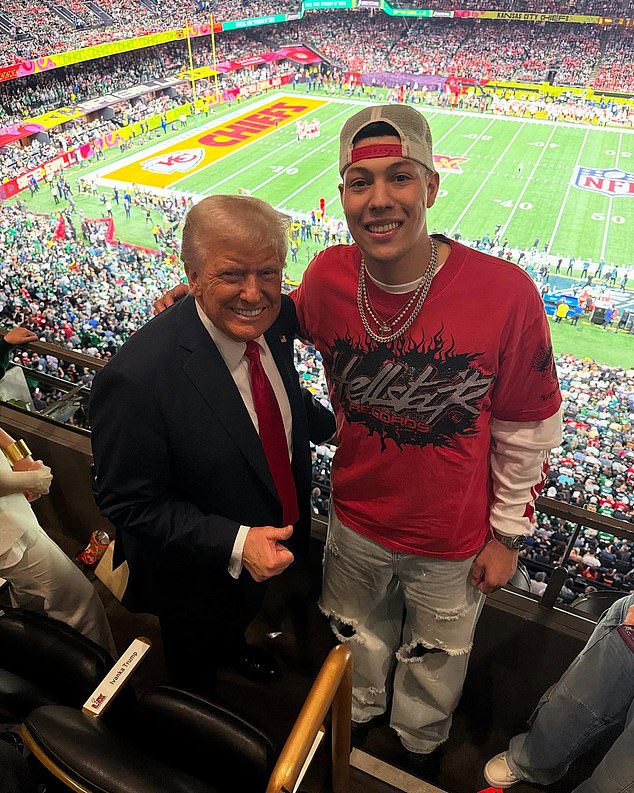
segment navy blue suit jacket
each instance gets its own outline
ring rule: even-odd
[[[264,593],[244,569],[237,583],[226,572],[239,525],[282,527],[282,510],[260,440],[225,362],[197,315],[194,298],[187,297],[149,322],[130,339],[94,380],[90,403],[93,451],[96,470],[96,497],[100,511],[117,527],[116,563],[125,557],[130,565],[130,577],[124,604],[133,610],[157,613],[191,607],[196,602],[211,604],[244,598],[253,600],[255,590]],[[300,513],[291,548],[302,551],[307,547],[310,528],[310,485],[309,414],[314,442],[324,441],[334,433],[334,416],[319,405],[313,405],[302,391],[293,362],[293,335],[296,322],[293,302],[283,295],[280,315],[265,336],[287,391],[293,417],[293,473],[297,489]]]

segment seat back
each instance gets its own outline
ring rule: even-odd
[[[513,576],[508,583],[518,589],[528,592],[530,591],[530,576],[526,567],[521,560],[518,560],[516,570]]]
[[[599,591],[591,592],[582,596],[570,604],[570,608],[575,610],[592,616],[598,618],[612,605],[618,600],[626,596],[629,593],[622,591],[618,592]]]
[[[265,731],[234,712],[204,697],[170,686],[160,686],[144,695],[131,715],[132,732],[135,742],[141,742],[146,749],[169,764],[221,790],[264,791],[279,753],[272,739]]]
[[[32,708],[53,702],[79,708],[114,663],[110,655],[102,648],[72,628],[58,621],[34,612],[6,607],[0,611],[0,708],[22,719]]]

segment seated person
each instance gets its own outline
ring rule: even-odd
[[[615,603],[601,618],[585,647],[556,684],[545,693],[532,717],[529,731],[512,738],[507,751],[497,755],[486,764],[483,774],[490,785],[504,789],[522,781],[544,785],[550,784],[563,777],[573,762],[608,732],[618,732],[617,738],[590,778],[576,787],[573,793],[625,793],[632,790],[634,779],[634,629],[634,595],[628,595]]]

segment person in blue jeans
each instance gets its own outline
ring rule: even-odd
[[[531,719],[529,731],[512,738],[507,751],[492,758],[483,769],[488,784],[503,789],[521,781],[547,785],[562,778],[573,762],[608,732],[621,732],[590,778],[576,787],[573,793],[634,793],[634,593],[617,601],[601,618],[585,647],[564,673],[560,680],[545,693]]]

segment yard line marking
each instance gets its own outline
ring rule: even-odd
[[[478,196],[494,173],[499,164],[503,161],[507,153],[514,143],[516,139],[524,129],[525,125],[523,123],[517,131],[495,163],[488,173],[488,174],[463,211],[454,223],[449,232],[449,236],[452,236]],[[502,232],[500,232],[500,239],[502,236]]]
[[[338,163],[333,162],[319,173],[299,188],[287,196],[278,203],[275,208],[279,209],[291,199],[301,192],[311,184],[319,179],[332,169],[338,167]]]
[[[510,214],[499,233],[500,240],[504,238],[507,229],[517,209],[522,201],[524,194],[528,188],[533,177],[539,166],[541,161],[548,150],[550,142],[555,133],[557,127],[553,125],[553,127],[547,141],[544,145],[540,154],[532,169],[530,174],[519,196],[516,201]]]
[[[550,244],[549,249],[551,253],[554,249],[554,241],[559,228],[572,187],[572,177],[568,183],[567,189],[553,230],[550,236]],[[582,156],[589,134],[590,129],[587,129],[574,166],[573,173],[575,173],[580,163]]]
[[[338,136],[338,132],[337,135],[327,138],[321,145],[307,153],[293,162],[287,164],[285,168],[295,167],[295,166],[333,143],[333,142]],[[251,188],[252,192],[255,192],[268,184],[278,178],[285,175],[284,170],[283,172],[274,174],[258,185]],[[335,120],[337,118],[347,112],[347,109],[330,118],[329,121]]]
[[[479,142],[481,142],[482,137],[496,121],[496,119],[492,119],[487,125],[476,137],[470,144],[459,156],[463,156],[469,153],[474,146]],[[456,124],[438,140],[443,140],[446,135],[454,131]],[[451,176],[453,172],[449,171],[443,178],[443,183],[447,177]],[[437,141],[434,145],[437,151],[437,145],[439,141]],[[452,175],[460,175],[455,173]]]
[[[605,226],[602,244],[600,258],[604,259],[607,245],[607,240],[610,228],[613,199],[613,196],[609,196],[608,201],[608,211],[606,214],[606,224]],[[615,168],[618,168],[623,138],[621,133],[619,133],[619,141],[616,156]]]

